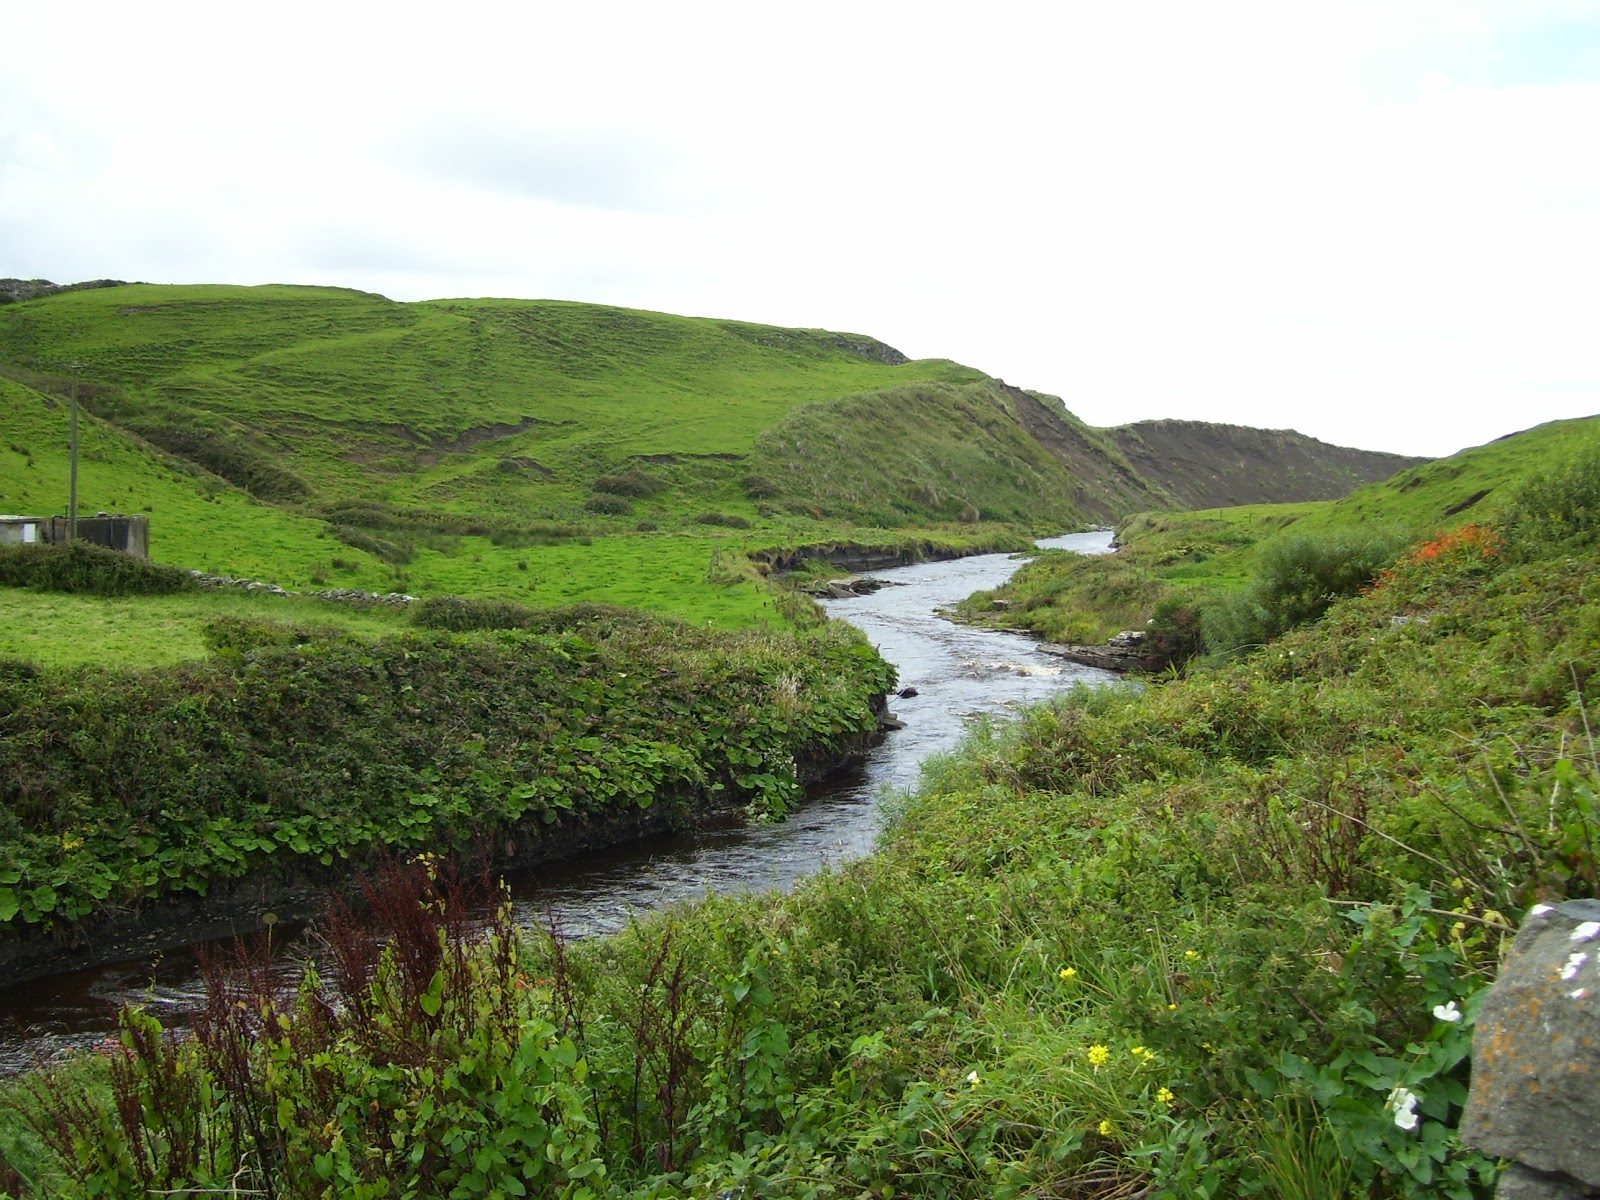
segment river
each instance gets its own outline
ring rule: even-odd
[[[633,914],[712,893],[789,887],[826,866],[869,852],[882,823],[882,796],[914,787],[926,758],[955,748],[972,720],[1046,698],[1074,682],[1105,683],[1114,675],[1044,654],[1025,636],[961,625],[936,616],[973,592],[1002,584],[1021,561],[1008,555],[984,555],[873,572],[891,584],[868,596],[822,602],[830,615],[855,623],[899,670],[900,686],[916,695],[891,699],[891,711],[906,727],[888,735],[857,768],[838,774],[812,790],[805,804],[780,824],[733,823],[693,833],[666,835],[545,865],[509,879],[518,922],[558,927],[571,936],[589,936],[619,929]],[[168,1025],[184,1025],[204,1000],[193,952],[185,951],[41,979],[0,990],[0,1074],[13,1073],[63,1049],[94,1044],[113,1028],[115,1011],[126,1002],[143,1002]],[[1094,554],[1110,549],[1109,531],[1049,538],[1038,545]],[[286,941],[282,970],[292,974],[299,946]]]

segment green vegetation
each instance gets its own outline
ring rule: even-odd
[[[1572,477],[1600,432],[1600,417],[1550,423],[1444,460],[1415,467],[1335,502],[1252,506],[1188,513],[1144,513],[1119,524],[1117,555],[1093,559],[1059,553],[1040,556],[999,589],[972,597],[960,608],[965,617],[996,626],[1028,630],[1057,643],[1097,643],[1124,629],[1146,629],[1177,660],[1201,650],[1224,653],[1259,644],[1320,614],[1330,603],[1371,583],[1408,542],[1425,539],[1470,521],[1507,519],[1513,505],[1534,532],[1558,528],[1569,519],[1560,505],[1572,505],[1579,521],[1595,508],[1597,498]],[[1537,500],[1518,488],[1548,467],[1555,469],[1555,498]]]
[[[904,800],[878,853],[782,894],[715,900],[641,921],[619,938],[569,945],[537,937],[519,946],[500,922],[469,950],[462,898],[428,862],[380,888],[385,933],[339,933],[331,960],[294,995],[273,995],[258,971],[223,980],[193,1043],[164,1042],[150,1014],[130,1013],[115,1045],[16,1089],[4,1135],[13,1192],[70,1196],[203,1188],[271,1190],[279,1196],[726,1195],[1151,1196],[1487,1197],[1496,1165],[1456,1144],[1473,1020],[1506,939],[1531,903],[1600,893],[1600,750],[1592,733],[1600,686],[1599,534],[1588,501],[1600,464],[1600,452],[1554,468],[1503,502],[1501,521],[1418,542],[1370,587],[1250,657],[1147,689],[1082,691],[975,735]]]
[[[964,617],[1000,627],[1031,631],[1055,643],[1098,643],[1122,630],[1142,628],[1158,608],[1193,602],[1213,589],[1230,590],[1244,586],[1250,580],[1249,549],[1319,508],[1315,504],[1246,506],[1190,513],[1149,513],[1136,515],[1118,527],[1119,550],[1113,555],[1088,557],[1063,551],[1044,552],[1022,567],[1003,587],[969,597],[959,608]]]
[[[475,840],[525,836],[546,826],[601,825],[618,813],[658,806],[677,820],[718,805],[743,804],[777,816],[794,802],[807,767],[844,753],[877,729],[873,701],[892,685],[893,672],[850,627],[834,624],[806,634],[725,634],[599,605],[521,614],[522,632],[504,631],[512,611],[480,602],[463,608],[477,620],[440,621],[423,608],[424,624],[500,630],[476,634],[418,633],[371,643],[338,630],[242,619],[220,621],[206,630],[212,660],[161,671],[53,670],[7,659],[0,673],[0,710],[7,714],[0,753],[0,931],[12,937],[41,933],[171,893],[199,893],[259,870],[280,877],[311,863],[370,862],[376,852],[467,851]]]
[[[872,338],[549,301],[455,300],[408,304],[335,288],[125,285],[63,290],[0,308],[0,509],[41,515],[65,508],[67,399],[76,391],[85,411],[79,511],[148,512],[156,561],[300,589],[335,587],[498,598],[542,606],[599,598],[737,629],[785,619],[789,608],[752,580],[707,565],[753,546],[845,541],[881,545],[914,530],[923,541],[959,543],[975,528],[1006,527],[991,542],[1074,527],[1173,502],[1155,467],[1136,467],[1113,432],[1088,428],[1053,398],[1015,389],[948,360],[908,361]],[[1293,460],[1297,485],[1317,474],[1298,435],[1196,426],[1194,461],[1258,462],[1262,479],[1277,479],[1276,459]],[[1327,476],[1372,478],[1394,463],[1371,454]],[[639,534],[673,535],[669,545],[637,551]]]
[[[475,597],[545,607],[592,601],[635,606],[726,629],[783,625],[810,611],[766,587],[759,575],[722,566],[753,548],[821,540],[893,545],[903,534],[820,516],[802,479],[786,468],[784,493],[749,469],[756,441],[787,413],[907,379],[976,380],[977,374],[949,363],[903,363],[870,340],[555,303],[469,302],[416,306],[331,289],[136,287],[75,292],[8,307],[0,323],[0,509],[48,514],[66,507],[69,368],[82,378],[80,509],[148,513],[154,561],[304,590],[337,588]],[[61,662],[93,654],[80,638],[82,612],[8,595],[3,602],[22,619],[1,635],[0,652]],[[198,645],[210,600],[195,600],[193,622],[171,643],[127,627],[111,634],[116,646],[143,646],[133,663],[164,664]],[[1019,534],[971,519],[963,501],[949,529],[921,528],[917,540],[928,546],[1017,545]],[[1032,452],[1010,433],[1006,452]],[[1038,520],[1070,519],[1067,509]]]
[[[795,407],[917,379],[970,380],[981,376],[952,363],[902,363],[872,340],[549,301],[467,300],[398,304],[377,296],[325,288],[132,286],[64,294],[8,308],[0,319],[0,358],[29,384],[63,396],[71,370],[89,381],[85,401],[96,414],[266,500],[289,501],[369,495],[423,509],[577,520],[596,479],[638,478],[668,514],[702,510],[708,500],[744,503],[741,462],[759,434]]]
[[[187,572],[84,543],[73,543],[59,547],[45,544],[0,546],[0,587],[27,587],[47,591],[111,596],[160,595],[193,589],[197,583]]]
[[[1031,402],[994,381],[969,384],[927,384],[795,409],[761,436],[750,457],[760,491],[772,502],[785,502],[792,511],[867,525],[897,526],[979,521],[1010,522],[1045,530],[1071,527],[1082,521],[1084,510],[1077,483],[1067,465],[1031,435],[1018,413],[1018,404]]]

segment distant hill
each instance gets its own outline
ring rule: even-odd
[[[38,469],[63,447],[39,434],[48,412],[76,387],[101,436],[149,458],[164,479],[188,472],[190,494],[239,492],[310,528],[363,529],[376,536],[443,520],[457,533],[500,536],[552,521],[594,533],[742,528],[778,530],[790,539],[842,524],[881,529],[1000,522],[1042,529],[1109,521],[1139,510],[1336,495],[1416,461],[1335,448],[1297,434],[1161,421],[1105,431],[1082,424],[1057,398],[1024,391],[947,360],[912,360],[868,335],[767,326],[555,301],[478,299],[400,303],[354,290],[320,287],[181,286],[0,280],[0,377],[19,390],[0,418],[0,439],[7,437]],[[38,506],[46,495],[23,474],[0,486],[0,507]],[[185,539],[184,561],[221,566],[237,548],[234,536],[201,554]],[[146,508],[158,500],[131,477],[124,493]]]
[[[1182,420],[1157,420],[1130,424],[1108,430],[1115,444],[1139,473],[1160,480],[1179,509],[1201,509],[1263,503],[1281,503],[1337,499],[1363,485],[1386,479],[1398,471],[1424,463],[1428,459],[1338,447],[1290,430],[1274,430]]]

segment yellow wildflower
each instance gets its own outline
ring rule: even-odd
[[[1101,1136],[1107,1137],[1111,1136],[1113,1129],[1112,1122],[1108,1119],[1103,1119],[1099,1122],[1098,1131]]]
[[[1064,981],[1070,981],[1076,978],[1078,973],[1075,967],[1068,966],[1061,969],[1058,973],[1059,977]]]
[[[1156,1097],[1157,1101],[1166,1105],[1170,1105],[1176,1098],[1175,1094],[1168,1088],[1164,1086],[1158,1090]]]
[[[1098,1068],[1107,1064],[1112,1056],[1108,1047],[1100,1044],[1094,1044],[1087,1050],[1087,1057],[1091,1067]]]
[[[1138,1058],[1144,1057],[1150,1054],[1146,1047],[1141,1045],[1131,1048],[1130,1053],[1133,1057]]]
[[[1167,1009],[1170,1011],[1175,1011],[1178,1007],[1177,1003],[1174,1002],[1167,1005]]]
[[[1191,962],[1199,960],[1201,956],[1198,952],[1192,949],[1189,949],[1184,952],[1184,958]]]

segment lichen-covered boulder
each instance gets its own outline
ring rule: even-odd
[[[1581,1196],[1600,1186],[1600,901],[1585,900],[1536,906],[1515,939],[1499,977],[1479,1010],[1473,1042],[1473,1079],[1460,1131],[1461,1141],[1485,1153],[1512,1160],[1574,1186],[1567,1194]]]

